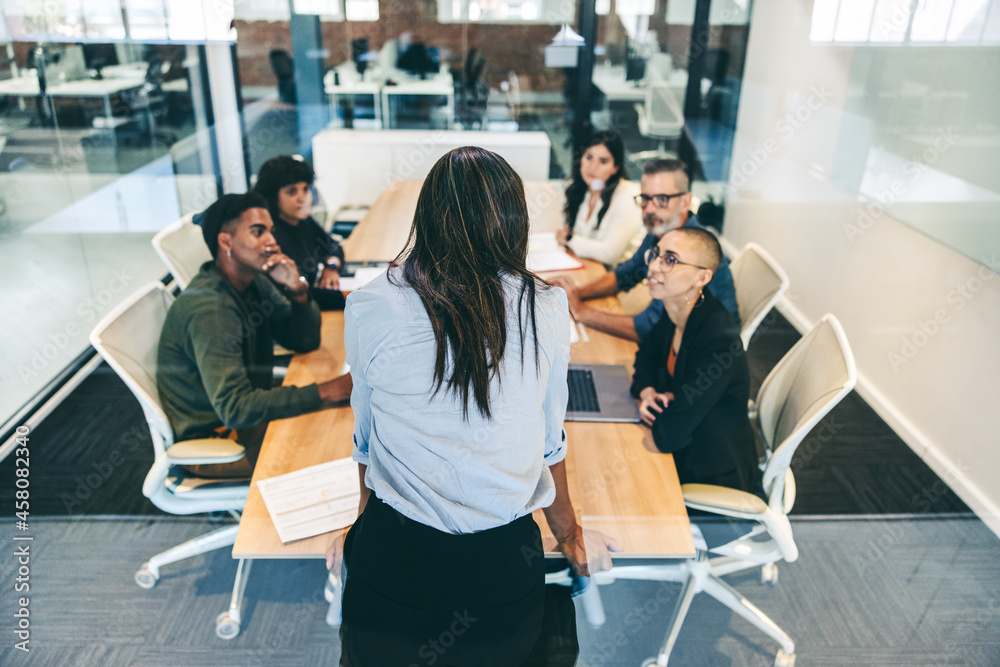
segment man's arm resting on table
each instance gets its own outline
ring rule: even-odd
[[[328,406],[349,401],[353,387],[353,381],[350,373],[346,373],[334,379],[317,385],[320,397],[323,402],[324,406]]]
[[[618,284],[616,274],[612,271],[608,271],[598,278],[582,286],[578,287],[578,294],[580,299],[587,299],[604,297],[616,294],[618,290]]]
[[[633,316],[611,313],[580,304],[577,308],[571,309],[574,319],[591,328],[635,342],[640,341],[636,329]]]

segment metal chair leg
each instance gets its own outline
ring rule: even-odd
[[[241,609],[253,559],[240,559],[234,584],[229,610],[220,614],[217,618],[216,634],[220,639],[229,640],[234,638],[240,633],[241,617]]]
[[[795,644],[791,637],[758,608],[731,586],[717,577],[710,575],[704,583],[704,591],[751,623],[780,644],[785,654],[794,655]]]

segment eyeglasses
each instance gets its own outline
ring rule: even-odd
[[[644,208],[646,204],[652,201],[655,203],[656,208],[665,208],[668,206],[671,199],[683,196],[686,192],[670,194],[660,194],[650,195],[642,194],[634,196],[634,201],[639,208]]]
[[[663,261],[665,265],[665,272],[669,272],[677,265],[682,265],[691,266],[700,269],[708,269],[706,267],[681,261],[673,254],[668,251],[667,254],[663,254],[658,246],[653,246],[645,252],[644,258],[647,265],[651,265],[655,260],[659,259]]]

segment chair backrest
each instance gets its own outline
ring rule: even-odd
[[[159,401],[156,378],[157,368],[157,352],[161,333],[167,313],[174,299],[170,292],[160,283],[152,283],[140,289],[117,307],[96,325],[89,337],[92,345],[125,383],[139,401],[149,425],[158,457],[162,455],[165,448],[173,443],[172,429]]]
[[[832,314],[827,314],[789,350],[764,380],[758,393],[756,404],[760,428],[770,455],[764,471],[763,484],[771,508],[786,514],[795,498],[785,498],[786,486],[790,462],[797,446],[820,420],[853,389],[856,381],[856,368],[850,347],[839,321]]]
[[[789,287],[789,279],[777,262],[762,248],[754,243],[747,243],[730,264],[742,327],[741,338],[745,349],[749,345],[750,339],[760,323]]]
[[[152,239],[152,245],[182,289],[186,287],[198,272],[202,264],[212,259],[211,254],[204,240],[201,227],[192,223],[193,213],[185,216],[159,231]]]
[[[641,128],[644,133],[653,136],[665,138],[675,138],[681,135],[684,125],[684,118],[682,108],[669,84],[663,81],[651,81],[647,84],[644,114],[644,122],[645,128]]]

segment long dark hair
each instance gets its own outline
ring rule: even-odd
[[[304,161],[287,155],[273,158],[266,161],[259,170],[254,190],[263,196],[268,205],[268,209],[275,224],[282,220],[278,206],[279,191],[286,186],[297,183],[304,182],[311,187],[315,180],[315,173],[312,167]]]
[[[601,194],[602,204],[598,213],[597,228],[599,228],[618,183],[623,179],[628,179],[624,163],[624,146],[621,138],[617,133],[609,131],[596,132],[585,146],[580,148],[574,160],[572,179],[565,192],[566,203],[564,208],[567,224],[572,232],[575,225],[579,209],[583,202],[589,189],[582,177],[580,166],[584,153],[593,146],[604,145],[608,150],[618,169],[607,181]]]
[[[479,147],[461,147],[448,152],[432,167],[421,189],[407,247],[393,263],[401,263],[404,280],[417,292],[432,324],[437,347],[434,372],[435,394],[444,384],[463,400],[463,418],[468,418],[470,393],[481,416],[492,419],[489,402],[490,382],[498,373],[506,349],[507,335],[504,280],[519,279],[521,286],[517,304],[519,337],[523,348],[525,329],[521,320],[525,299],[535,346],[536,373],[539,361],[535,309],[536,291],[546,286],[525,266],[530,228],[522,180],[502,157]],[[452,375],[445,379],[448,348],[455,354]]]

